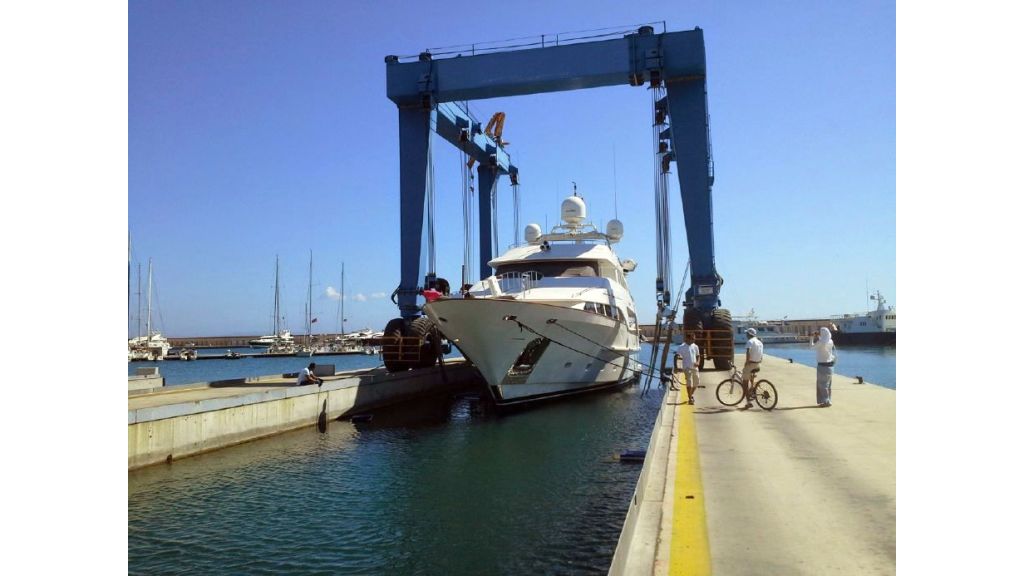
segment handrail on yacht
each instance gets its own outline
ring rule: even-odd
[[[495,277],[499,284],[500,290],[505,293],[510,292],[524,292],[536,287],[541,279],[543,278],[543,274],[535,271],[528,271],[524,272],[508,272],[497,275]]]

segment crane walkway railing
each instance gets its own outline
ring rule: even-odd
[[[423,340],[417,336],[390,337],[389,336],[366,339],[365,341],[368,345],[375,346],[379,346],[383,357],[392,359],[396,361],[417,364],[420,362],[423,348]]]
[[[467,44],[429,48],[425,51],[433,57],[442,56],[452,57],[511,51],[534,48],[541,48],[587,42],[603,38],[620,37],[626,34],[635,33],[641,26],[660,27],[663,33],[667,32],[666,21],[660,21],[638,24],[551,34],[546,34]],[[419,55],[411,55],[398,56],[398,61],[418,59]]]
[[[732,356],[734,348],[734,343],[732,331],[725,329],[705,329],[701,330],[683,330],[684,338],[686,334],[693,334],[695,343],[697,343],[706,359],[710,357]]]

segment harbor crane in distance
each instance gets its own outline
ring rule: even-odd
[[[401,281],[395,293],[401,316],[389,322],[384,336],[419,337],[425,351],[435,345],[427,342],[434,330],[417,306],[421,277],[420,262],[431,129],[478,162],[479,263],[481,280],[491,275],[487,263],[492,259],[491,200],[500,175],[508,175],[514,185],[518,182],[518,169],[510,163],[500,138],[502,117],[484,130],[455,102],[629,84],[637,87],[664,88],[666,95],[655,103],[656,125],[665,122],[658,135],[662,174],[669,173],[669,162],[676,162],[690,259],[690,286],[684,297],[683,330],[702,331],[729,336],[705,340],[704,357],[713,359],[717,369],[731,368],[733,355],[731,315],[719,298],[723,280],[715,268],[711,190],[714,178],[707,105],[705,44],[702,30],[655,33],[653,26],[645,25],[627,33],[599,40],[549,38],[524,48],[522,43],[503,51],[467,49],[456,54],[424,52],[409,58],[386,56],[387,96],[398,106],[400,147]],[[415,363],[384,349],[384,362],[390,371],[434,365],[437,354]],[[659,269],[658,287],[659,303],[671,305],[670,286],[666,286]],[[428,274],[422,288],[432,288],[438,280]]]

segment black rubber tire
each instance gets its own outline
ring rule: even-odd
[[[412,337],[419,337],[421,340],[420,355],[420,362],[414,366],[420,368],[425,368],[434,366],[437,362],[439,352],[440,340],[440,336],[434,324],[430,318],[426,316],[419,316],[410,323],[408,329],[407,336]]]
[[[386,345],[382,347],[382,354],[385,366],[388,372],[392,373],[404,371],[414,367],[410,362],[399,359],[397,353],[389,350],[390,346]],[[406,321],[402,318],[396,318],[389,321],[385,328],[384,333],[384,338],[398,337],[402,337],[406,336]]]
[[[701,313],[696,308],[684,308],[683,317],[683,339],[687,332],[696,332],[697,341],[701,342],[700,333],[703,329],[703,322]],[[706,351],[702,347],[698,363],[698,370],[703,370],[706,357],[707,357]]]
[[[742,384],[739,380],[732,378],[728,378],[720,383],[716,389],[716,396],[719,402],[726,406],[735,406],[741,402],[744,398],[744,388]]]
[[[756,382],[754,389],[754,398],[756,402],[763,410],[770,411],[776,406],[778,399],[777,392],[773,384],[767,380],[763,379]]]
[[[714,360],[715,370],[728,370],[733,368],[734,349],[733,342],[731,314],[729,310],[723,308],[719,308],[713,311],[709,323],[709,329],[719,331],[723,331],[729,335],[728,342],[723,338],[721,342],[717,342],[712,345],[712,350],[706,355]]]

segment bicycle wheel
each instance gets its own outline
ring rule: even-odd
[[[756,403],[764,410],[769,411],[775,407],[778,399],[776,390],[773,384],[767,380],[760,380],[755,385],[755,393],[754,395]]]
[[[726,406],[736,406],[744,397],[743,387],[740,381],[736,379],[730,378],[721,382],[716,389],[716,396],[720,403]]]

